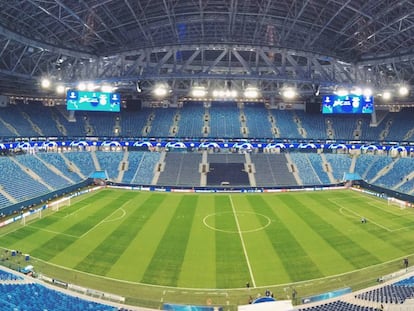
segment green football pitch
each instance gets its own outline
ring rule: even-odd
[[[250,284],[249,292],[255,288],[287,289],[292,284],[327,284],[332,289],[344,286],[351,280],[343,276],[354,273],[361,280],[388,271],[381,269],[369,272],[374,267],[387,267],[387,263],[392,263],[392,269],[399,270],[401,259],[414,253],[414,210],[395,206],[388,206],[387,201],[371,196],[348,190],[251,194],[189,194],[142,192],[108,188],[72,199],[71,205],[63,207],[57,212],[45,212],[38,218],[1,229],[0,234],[0,246],[7,249],[14,249],[28,254],[37,260],[43,272],[89,286],[98,287],[99,280],[103,283],[117,280],[121,283],[162,289],[164,296],[167,290],[197,291],[223,290],[227,293],[239,289],[246,289],[246,283]],[[117,285],[110,291],[131,296],[125,289],[117,291]],[[325,290],[323,285],[318,285],[313,291]],[[367,218],[367,223],[361,223],[361,218]],[[289,295],[279,291],[277,295]],[[340,275],[343,282],[337,281]]]

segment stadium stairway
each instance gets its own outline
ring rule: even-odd
[[[256,183],[255,174],[256,172],[254,163],[252,163],[251,158],[249,153],[246,153],[245,156],[245,170],[248,174],[248,176],[251,188],[252,187],[256,187]]]
[[[123,157],[120,163],[119,164],[119,169],[118,167],[119,172],[117,177],[116,180],[118,182],[122,182],[123,176],[126,170],[128,170],[129,164],[128,160],[129,154],[128,150],[127,149],[124,153]]]
[[[154,176],[151,183],[152,185],[156,185],[158,182],[161,172],[164,170],[165,166],[166,151],[163,151],[157,164],[156,163],[156,168],[154,171]]]
[[[0,117],[0,123],[12,133],[16,136],[20,136],[16,129],[9,123],[5,121]]]
[[[207,184],[207,173],[209,170],[209,165],[207,160],[208,156],[207,152],[206,150],[202,152],[202,161],[200,165],[201,166],[200,171],[200,176],[201,174],[200,181],[200,186],[205,187]]]
[[[355,173],[355,169],[358,155],[353,155],[352,158],[350,167],[349,172],[351,173]]]
[[[74,163],[70,161],[69,160],[65,155],[64,153],[61,153],[61,157],[65,160],[64,161],[69,168],[79,176],[82,180],[86,179],[85,174],[84,176],[78,166]],[[73,181],[70,182],[73,183]]]
[[[23,116],[31,126],[34,131],[40,136],[44,136],[44,134],[37,124],[36,124],[32,121],[30,117],[25,111],[21,111],[21,113]]]
[[[101,167],[98,159],[96,155],[95,151],[91,151],[91,155],[95,168],[96,171],[101,171]]]
[[[19,202],[15,199],[15,198],[5,191],[1,185],[0,186],[0,194],[2,195],[8,200],[12,203],[15,204]]]
[[[287,160],[288,166],[289,168],[290,166],[290,170],[294,177],[298,185],[303,185],[303,183],[299,175],[298,170],[296,166],[292,160],[292,159],[289,153],[286,153],[285,156]]]
[[[60,176],[69,182],[69,183],[73,184],[76,182],[74,181],[68,177],[58,169],[54,166],[35,155],[33,156],[35,157],[51,170],[54,173]],[[63,156],[63,153],[61,153],[62,158],[64,158],[66,164],[68,164],[69,161]]]
[[[379,171],[377,172],[376,176],[369,181],[370,183],[374,184],[378,179],[391,170],[398,159],[397,157],[397,159],[393,159],[393,161],[389,164],[384,167]]]
[[[21,170],[27,174],[33,179],[37,181],[47,188],[49,191],[53,191],[54,189],[42,179],[42,178],[29,168],[23,165],[13,157],[9,157],[9,159],[21,168]]]
[[[329,179],[332,184],[336,183],[336,180],[332,173],[332,168],[330,164],[326,159],[325,155],[322,153],[319,155],[321,156],[322,164],[325,169],[326,174],[327,174]]]

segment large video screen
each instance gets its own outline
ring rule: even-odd
[[[120,94],[118,93],[94,92],[84,91],[69,90],[67,93],[66,103],[67,101],[67,110],[95,111],[120,112],[121,101]]]
[[[374,105],[374,101],[373,96],[355,95],[350,94],[350,95],[341,96],[335,95],[326,95],[322,97],[322,113],[325,114],[369,114],[373,113]]]

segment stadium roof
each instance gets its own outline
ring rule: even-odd
[[[294,85],[306,92],[314,92],[316,88],[330,88],[363,84],[380,90],[402,84],[414,85],[414,2],[409,0],[182,0],[21,0],[0,2],[0,93],[7,94],[24,93],[31,94],[40,93],[39,80],[46,76],[54,82],[72,86],[80,81],[113,84],[124,90],[134,90],[139,86],[145,89],[165,80],[178,95],[184,95],[192,85],[216,83],[210,81],[237,81],[237,86],[257,85],[270,95],[285,85]]]

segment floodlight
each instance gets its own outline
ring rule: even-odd
[[[244,92],[244,96],[249,99],[255,99],[259,97],[259,93],[257,88],[253,87],[248,87]]]
[[[196,98],[205,97],[206,93],[205,87],[203,86],[196,86],[192,89],[191,93],[193,97],[198,97]]]
[[[101,90],[102,92],[111,93],[113,90],[112,86],[106,84],[101,86]]]
[[[392,97],[392,95],[390,91],[384,91],[382,95],[382,98],[385,100],[390,100]]]
[[[287,99],[292,99],[296,97],[297,95],[297,93],[295,89],[293,88],[287,88],[282,91],[282,96]]]
[[[78,85],[78,90],[83,91],[87,90],[86,89],[86,84],[84,82],[80,82]]]
[[[56,88],[56,92],[59,94],[63,94],[65,91],[65,86],[63,85],[57,85]]]
[[[401,86],[398,91],[400,96],[407,96],[409,94],[409,90],[407,86]]]
[[[42,88],[45,88],[46,89],[50,87],[51,83],[49,79],[45,78],[43,80],[42,78],[41,84]]]
[[[163,85],[159,85],[155,87],[153,93],[154,91],[154,95],[156,95],[158,97],[162,97],[166,96],[168,91],[167,92],[167,88]]]
[[[362,93],[365,97],[369,97],[372,96],[373,93],[372,89],[369,88],[365,88]]]
[[[87,90],[90,91],[94,91],[96,87],[94,83],[93,82],[89,82],[87,85]]]
[[[348,90],[347,90],[343,88],[340,88],[335,91],[336,95],[341,96],[347,96],[349,94]]]

